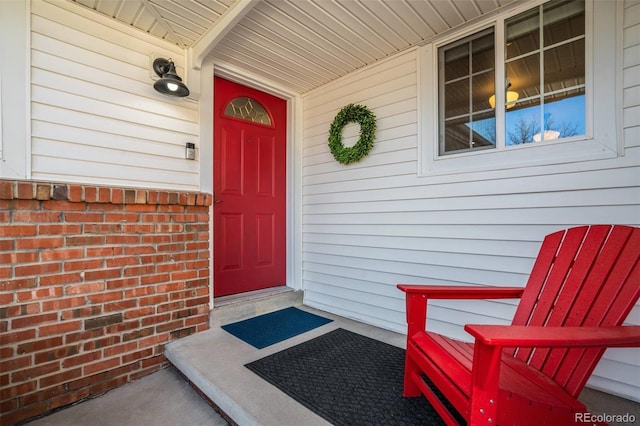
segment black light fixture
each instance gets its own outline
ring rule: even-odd
[[[176,73],[174,62],[170,59],[158,58],[153,61],[153,69],[156,74],[161,77],[161,78],[154,83],[154,89],[160,93],[171,96],[184,97],[189,95],[189,90],[180,77]]]

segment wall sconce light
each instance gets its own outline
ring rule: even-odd
[[[189,90],[180,77],[176,73],[174,62],[170,59],[158,58],[153,61],[153,70],[161,78],[154,83],[154,89],[160,93],[171,96],[184,97],[189,95]]]
[[[511,91],[507,90],[511,87],[511,84],[507,78],[506,83],[507,83],[506,87],[507,89],[506,96],[506,109],[510,109],[514,107],[516,103],[519,98],[519,93],[515,91]],[[495,95],[493,95],[488,99],[491,108],[495,109]]]

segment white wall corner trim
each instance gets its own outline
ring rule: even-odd
[[[0,83],[2,87],[0,98],[1,129],[2,135],[0,139],[2,154],[0,160],[0,177],[26,179],[31,178],[31,168],[30,155],[31,151],[30,114],[30,35],[30,1],[11,1],[9,2],[0,2],[0,55],[3,65],[0,69]]]
[[[3,138],[2,113],[2,86],[1,82],[2,80],[0,77],[0,162],[3,158]],[[2,70],[2,55],[0,50],[0,70]]]

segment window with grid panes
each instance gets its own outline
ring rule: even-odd
[[[439,140],[439,155],[444,155],[550,141],[585,134],[585,8],[584,1],[553,0],[504,20],[500,32],[492,27],[438,48]],[[496,63],[504,63],[503,78],[497,78]],[[497,127],[497,121],[504,124],[502,128]],[[496,121],[497,114],[504,118]]]
[[[420,143],[418,147],[418,176],[426,176],[479,171],[518,170],[525,167],[542,166],[614,158],[623,154],[622,72],[624,59],[622,52],[624,6],[622,2],[583,0],[531,0],[525,3],[517,2],[495,15],[483,18],[436,38],[418,49],[419,77],[419,115]]]

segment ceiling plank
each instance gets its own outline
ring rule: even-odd
[[[527,3],[534,0],[69,0],[69,2],[140,30],[155,38],[171,43],[169,48],[192,93],[190,99],[198,99],[202,80],[200,69],[205,62],[222,60],[228,66],[251,71],[264,80],[275,81],[296,91],[304,93],[351,72],[414,46],[434,40],[437,36],[461,25],[469,25],[514,5]],[[55,4],[67,4],[66,0],[44,0]]]
[[[186,47],[179,37],[174,33],[171,27],[160,14],[149,0],[141,0],[145,6],[149,13],[153,15],[160,26],[170,35],[175,39],[179,46],[184,49]]]

